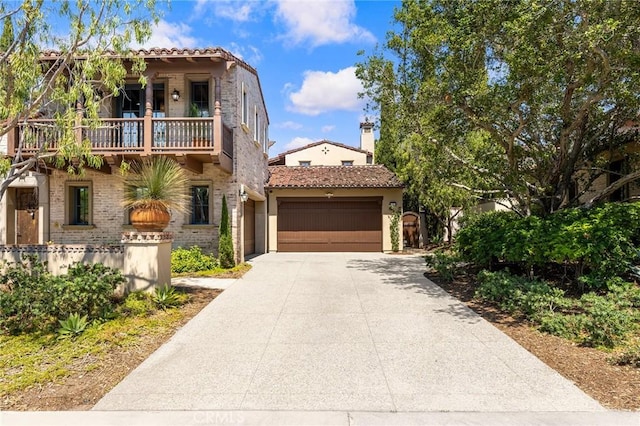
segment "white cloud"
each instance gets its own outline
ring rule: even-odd
[[[353,0],[313,0],[309,1],[291,0],[276,0],[276,19],[283,22],[286,28],[286,32],[282,37],[288,42],[295,45],[308,41],[312,47],[334,43],[355,42],[375,42],[375,36],[365,29],[356,25],[353,21],[356,13],[356,8]]]
[[[250,45],[246,46],[233,42],[226,49],[239,58],[251,65],[254,66],[261,62],[264,57],[262,53],[259,49],[254,46]]]
[[[315,141],[309,138],[301,137],[296,137],[293,139],[286,145],[282,148],[281,152],[283,152],[302,147],[311,143],[315,142]]]
[[[182,23],[172,23],[161,19],[152,29],[152,33],[150,39],[144,43],[144,47],[150,48],[153,47],[165,47],[188,48],[196,47],[198,43],[196,38],[189,35],[193,30],[189,25]]]
[[[209,0],[197,0],[197,1],[194,7],[194,13],[199,16],[206,15],[210,9],[216,17],[230,20],[234,22],[247,22],[252,20],[252,13],[254,10],[254,6],[258,5],[258,3],[249,1],[245,2],[236,0],[217,0],[213,1]]]
[[[334,125],[326,125],[322,127],[321,130],[323,133],[327,133],[332,131],[337,127]]]
[[[363,101],[358,98],[358,93],[363,91],[362,84],[355,74],[355,67],[349,67],[336,72],[308,71],[304,72],[304,80],[299,91],[288,94],[291,105],[286,108],[290,111],[313,116],[329,111],[338,110],[356,111],[362,109]]]
[[[304,127],[303,126],[303,125],[297,122],[291,121],[284,121],[286,122],[278,123],[274,124],[274,127],[277,128],[283,129],[298,130]]]

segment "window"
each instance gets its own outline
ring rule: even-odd
[[[311,161],[299,161],[299,165],[305,167],[309,167],[311,165]]]
[[[343,160],[342,163],[343,166],[352,166],[353,164],[353,160]]]
[[[263,149],[265,153],[268,153],[269,146],[268,131],[268,126],[265,126],[263,132]]]
[[[67,225],[83,226],[92,225],[92,190],[90,182],[67,182],[66,187],[66,195],[67,199],[66,204],[66,214],[65,221]]]
[[[209,205],[210,193],[210,189],[208,185],[191,186],[191,217],[190,224],[210,224],[210,211]]]
[[[255,114],[254,123],[254,141],[258,142],[259,140],[259,133],[260,135],[259,128],[259,118],[258,113],[257,106],[254,106],[254,116]]]
[[[191,82],[191,107],[194,112],[190,115],[194,115],[197,117],[209,117],[209,84],[206,80],[205,82]]]
[[[242,124],[248,125],[248,120],[249,108],[246,89],[245,88],[244,83],[242,83],[241,95],[242,105],[241,104],[242,112]]]

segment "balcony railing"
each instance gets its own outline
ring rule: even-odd
[[[160,118],[147,116],[143,118],[119,118],[103,119],[98,127],[94,129],[83,127],[71,136],[81,140],[88,140],[92,148],[92,153],[104,155],[135,154],[206,154],[216,156],[224,155],[230,159],[233,157],[233,131],[221,123],[220,117],[195,118]],[[53,119],[34,119],[20,124],[18,130],[10,140],[9,152],[16,152],[19,140],[22,140],[22,154],[27,155],[42,151],[56,151],[65,135]]]

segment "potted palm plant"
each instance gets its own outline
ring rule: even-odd
[[[189,179],[180,165],[174,160],[168,157],[160,156],[146,158],[141,162],[132,164],[130,171],[124,177],[124,195],[122,204],[125,208],[130,209],[130,222],[137,231],[162,231],[167,227],[171,216],[171,210],[187,213],[189,209],[189,197],[185,190]]]

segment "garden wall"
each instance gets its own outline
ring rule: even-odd
[[[0,261],[15,263],[20,262],[23,255],[36,255],[42,261],[47,262],[47,268],[54,275],[66,274],[69,266],[78,263],[94,264],[99,263],[121,271],[127,281],[124,288],[118,289],[118,292],[128,292],[140,290],[151,291],[160,286],[171,284],[171,246],[173,239],[173,234],[164,232],[124,232],[122,236],[122,245],[84,245],[80,244],[20,245],[0,245]]]

